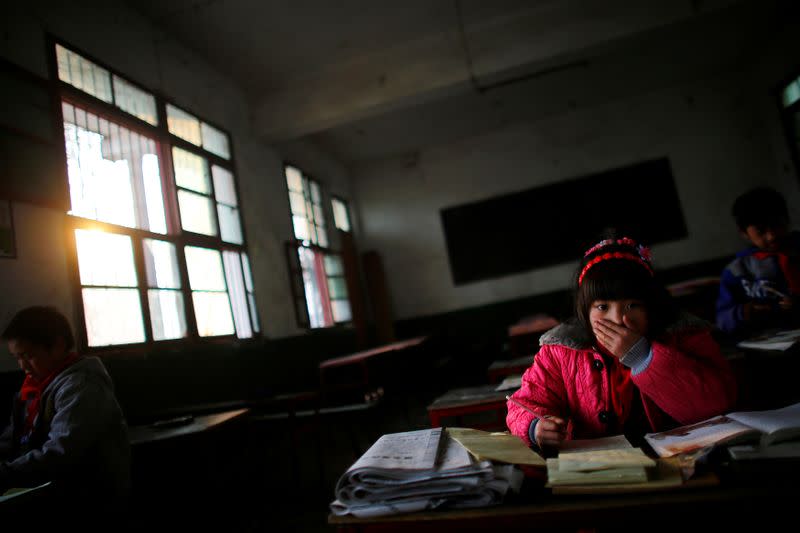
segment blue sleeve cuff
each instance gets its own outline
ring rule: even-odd
[[[531,448],[535,451],[539,452],[540,450],[535,438],[535,429],[538,422],[540,418],[534,418],[531,422],[528,431],[528,435],[531,442]]]
[[[653,357],[653,351],[650,343],[646,338],[642,337],[634,344],[620,360],[621,363],[631,369],[632,375],[637,375],[647,369]]]

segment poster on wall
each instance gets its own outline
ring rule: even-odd
[[[11,202],[6,200],[0,200],[0,258],[16,258],[16,253]]]

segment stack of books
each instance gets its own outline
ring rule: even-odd
[[[445,507],[450,508],[480,507],[500,503],[508,491],[519,491],[523,478],[522,472],[513,465],[498,465],[488,461],[476,461],[462,445],[447,436],[441,428],[384,435],[341,476],[336,487],[336,500],[329,505],[335,515],[351,514],[357,517],[371,517]]]
[[[633,484],[647,483],[648,479],[648,469],[656,468],[656,461],[645,454],[641,449],[632,447],[623,435],[609,438],[568,442],[561,450],[557,458],[547,459],[548,486],[552,488],[561,487],[597,485]]]

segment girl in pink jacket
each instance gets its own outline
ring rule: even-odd
[[[678,313],[665,290],[655,281],[648,250],[631,239],[613,237],[602,241],[589,249],[581,262],[576,281],[576,318],[554,328],[543,335],[533,365],[524,374],[521,388],[508,403],[507,426],[533,448],[547,449],[556,447],[565,439],[588,438],[624,434],[637,446],[645,433],[697,422],[729,411],[735,403],[736,383],[730,368],[712,337],[707,323],[689,315]]]

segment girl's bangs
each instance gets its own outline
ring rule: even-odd
[[[652,293],[653,279],[645,269],[636,263],[620,261],[610,261],[605,264],[598,264],[588,272],[582,283],[581,291],[584,292],[584,300],[588,303],[598,300],[610,300],[633,299],[649,300]]]

